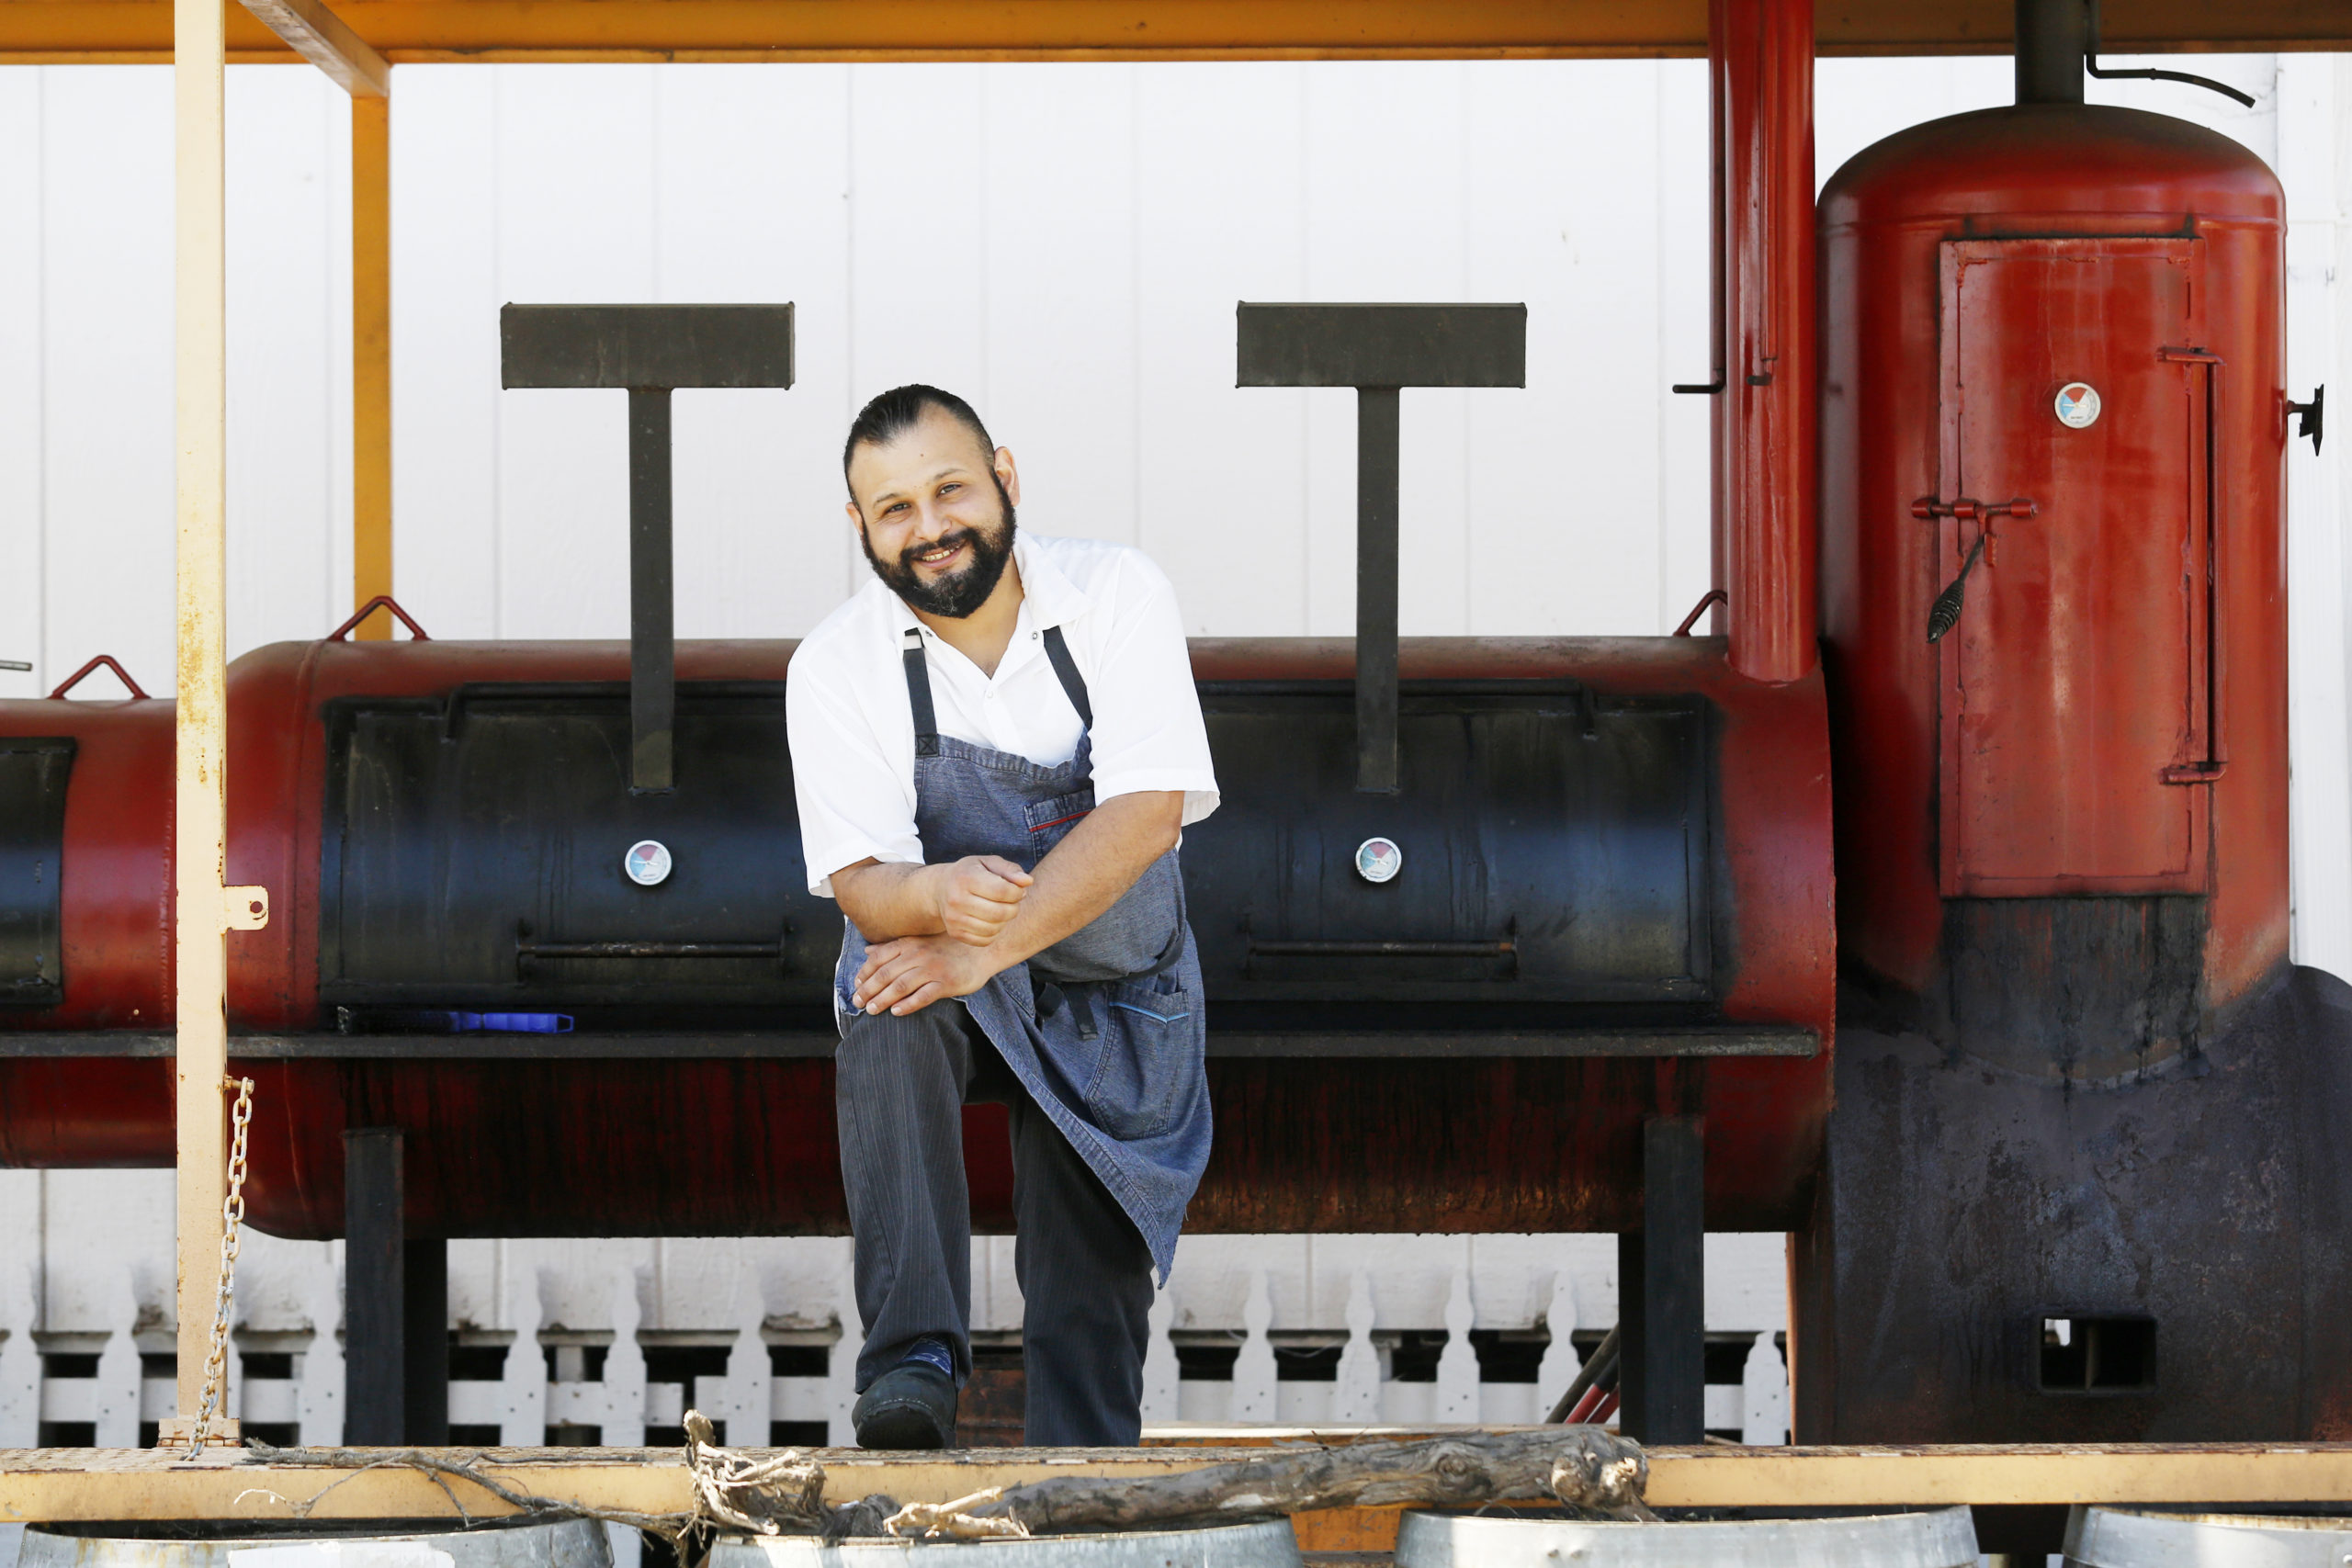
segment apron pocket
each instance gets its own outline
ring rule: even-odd
[[[1093,1121],[1103,1131],[1121,1140],[1148,1137],[1166,1131],[1186,1101],[1200,1072],[1204,1042],[1196,998],[1165,976],[1136,982],[1121,982],[1105,987],[1099,995],[1102,1010],[1101,1047],[1084,1100]]]
[[[1033,861],[1057,844],[1080,820],[1094,809],[1096,802],[1091,783],[1078,791],[1024,806],[1024,821],[1033,849]]]

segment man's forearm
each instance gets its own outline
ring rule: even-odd
[[[1180,791],[1121,795],[1098,807],[1029,874],[1009,867],[1027,882],[1017,909],[996,935],[981,943],[938,935],[909,933],[904,940],[873,942],[854,986],[853,1004],[868,1012],[910,1013],[945,997],[967,996],[999,974],[1076,931],[1106,911],[1154,862],[1177,843],[1183,797]]]
[[[1097,807],[1035,867],[1035,879],[1011,923],[987,951],[1002,969],[1020,963],[1077,931],[1108,910],[1155,861],[1175,846],[1181,830],[1182,792],[1146,792],[1117,796]]]
[[[906,936],[938,934],[944,931],[938,891],[933,875],[939,868],[906,863],[887,863],[867,859],[833,874],[833,893],[842,910],[870,944]]]

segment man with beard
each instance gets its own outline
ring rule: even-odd
[[[876,577],[801,643],[788,672],[789,736],[809,885],[847,916],[836,979],[838,1122],[865,1340],[856,1367],[855,1437],[865,1448],[938,1448],[952,1443],[958,1390],[968,1376],[970,1222],[961,1137],[964,1103],[997,1101],[1010,1108],[1029,1443],[1133,1446],[1156,1265],[1162,1279],[1211,1140],[1200,976],[1176,861],[1182,828],[1215,810],[1217,792],[1172,588],[1143,554],[1119,545],[1017,534],[1018,472],[966,402],[937,389],[909,385],[877,396],[858,414],[843,448],[849,518]]]

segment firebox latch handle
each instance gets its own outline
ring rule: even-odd
[[[2018,497],[2003,502],[1988,503],[1962,496],[1947,502],[1928,496],[1914,501],[1911,511],[1915,518],[1927,521],[1948,516],[1963,523],[1978,524],[1978,536],[1967,554],[1959,573],[1932,604],[1927,627],[1927,639],[1931,645],[1940,641],[1956,625],[1965,606],[1965,582],[1992,541],[1991,520],[2003,515],[2027,520],[2038,515],[2038,504],[2030,498]]]
[[[2030,520],[2038,514],[2038,504],[2030,498],[2014,498],[2005,502],[1986,503],[1964,496],[1947,502],[1929,497],[1923,497],[1912,502],[1911,514],[1919,521],[1951,517],[1962,522],[1982,522],[2003,515]]]

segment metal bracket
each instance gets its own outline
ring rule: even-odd
[[[1393,794],[1398,789],[1397,718],[1398,479],[1401,389],[1525,386],[1525,304],[1271,304],[1244,302],[1237,306],[1237,387],[1352,387],[1358,390],[1358,558],[1356,666],[1359,792]]]
[[[563,306],[507,304],[501,313],[503,389],[625,389],[629,395],[631,648],[631,788],[634,793],[662,793],[673,788],[673,742],[675,711],[674,609],[672,536],[671,392],[675,388],[790,388],[794,383],[794,306],[785,304]]]
[[[269,918],[267,888],[258,886],[224,886],[223,919],[225,931],[259,931],[266,928]]]
[[[2288,401],[2285,406],[2286,414],[2299,417],[2294,434],[2296,438],[2310,438],[2315,457],[2320,452],[2324,434],[2325,385],[2320,385],[2315,389],[2309,402]]]

